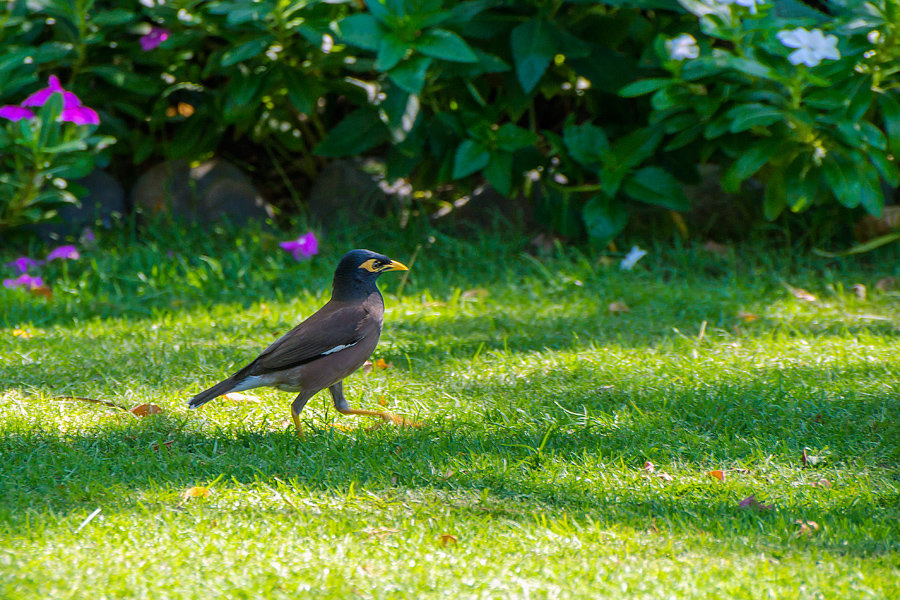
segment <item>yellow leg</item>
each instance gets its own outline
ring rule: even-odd
[[[300,424],[298,415],[291,410],[292,419],[296,429],[296,435],[299,437],[303,437]]]

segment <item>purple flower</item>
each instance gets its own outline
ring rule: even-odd
[[[72,122],[79,125],[90,124],[99,124],[99,117],[95,111],[83,105],[76,95],[63,89],[56,75],[51,75],[48,82],[48,86],[28,96],[22,103],[20,107],[11,107],[26,111],[34,116],[30,110],[22,107],[43,106],[53,93],[60,93],[63,97],[63,109],[60,117],[60,121]],[[24,113],[16,112],[16,114],[21,114],[20,118],[25,118]]]
[[[7,288],[14,288],[24,286],[26,286],[32,289],[43,287],[44,283],[41,277],[37,276],[31,276],[23,273],[22,275],[14,279],[4,279],[3,286]]]
[[[76,106],[78,107],[64,108],[60,116],[60,120],[74,123],[78,125],[93,124],[99,124],[99,116],[94,110],[84,106]]]
[[[36,116],[30,109],[14,105],[6,105],[0,108],[0,117],[13,121],[18,121],[24,119],[32,119]]]
[[[148,52],[155,49],[163,42],[167,40],[170,34],[170,30],[156,26],[152,26],[149,32],[140,38],[139,42],[143,51]]]
[[[313,232],[309,232],[304,235],[300,236],[297,240],[284,242],[279,243],[280,247],[293,255],[294,259],[298,261],[309,258],[318,253],[318,242]]]
[[[52,250],[48,255],[46,259],[48,262],[57,259],[77,259],[81,257],[77,249],[74,245],[64,245]]]
[[[43,262],[25,256],[22,256],[5,265],[17,269],[21,273],[26,273],[29,268],[42,266]]]

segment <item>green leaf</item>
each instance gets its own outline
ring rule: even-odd
[[[900,105],[894,92],[885,92],[879,96],[878,101],[884,120],[884,128],[887,134],[888,143],[891,153],[896,157],[900,157]]]
[[[380,117],[388,127],[393,141],[398,144],[404,141],[416,125],[419,116],[420,104],[419,97],[396,88],[387,89],[385,98],[378,107]]]
[[[533,132],[509,123],[506,123],[500,127],[496,133],[496,144],[498,149],[510,152],[536,144],[538,140],[538,136]]]
[[[462,142],[457,149],[455,154],[454,165],[452,176],[453,179],[459,179],[465,177],[482,169],[487,166],[491,158],[488,150],[476,141],[470,139]]]
[[[869,158],[873,165],[877,170],[880,176],[892,187],[897,187],[900,183],[900,177],[898,177],[898,166],[895,160],[890,160],[884,152],[876,149],[869,149],[867,153]]]
[[[325,138],[314,148],[314,153],[320,156],[329,156],[333,157],[358,155],[388,140],[388,131],[373,109],[361,108],[347,115],[340,123],[330,130]]]
[[[361,48],[374,51],[378,49],[381,38],[388,32],[371,14],[353,14],[337,22],[340,36],[345,43]]]
[[[512,154],[507,152],[496,152],[491,155],[489,163],[484,169],[484,175],[497,192],[504,196],[509,196],[512,188],[512,171],[513,165]]]
[[[604,131],[600,128],[589,123],[576,126],[573,123],[574,119],[570,116],[564,127],[564,143],[569,153],[576,161],[585,166],[591,167],[602,163],[606,155],[610,150],[610,144]]]
[[[478,57],[460,36],[450,31],[441,29],[430,29],[422,34],[415,42],[415,48],[423,54],[448,61],[470,63],[478,61]]]
[[[823,257],[832,258],[845,256],[868,252],[890,243],[900,240],[900,233],[890,233],[861,244],[856,245],[845,251],[841,252],[829,252],[818,249],[813,249],[814,253]]]
[[[673,176],[661,167],[649,166],[639,170],[624,183],[623,190],[625,194],[639,201],[679,211],[688,210],[691,206],[684,193],[682,184]]]
[[[635,97],[659,90],[671,84],[673,80],[666,78],[652,78],[650,79],[645,79],[633,82],[620,89],[618,93],[622,97]]]
[[[827,183],[838,202],[848,208],[853,208],[859,205],[861,196],[861,184],[856,167],[853,162],[833,152],[822,162],[822,167]]]
[[[540,80],[557,50],[555,37],[552,33],[550,25],[545,20],[536,19],[525,22],[513,29],[510,38],[512,54],[515,64],[517,77],[524,91],[529,94]]]
[[[91,17],[91,23],[96,26],[101,27],[112,27],[128,23],[135,19],[135,13],[126,9],[116,8],[115,9],[99,10],[93,13]]]
[[[224,67],[230,66],[243,61],[254,57],[262,53],[275,39],[265,36],[264,37],[252,40],[239,45],[224,52],[221,59],[221,65]]]
[[[317,80],[305,76],[298,70],[285,65],[281,70],[281,77],[291,103],[297,111],[306,114],[311,114],[314,110],[321,91],[321,86]]]
[[[763,126],[784,120],[785,116],[784,112],[779,108],[756,103],[750,103],[737,106],[728,111],[727,116],[731,121],[729,128],[730,133],[738,133],[752,128],[758,126]]]
[[[662,129],[657,127],[647,127],[635,131],[620,138],[614,143],[612,151],[616,158],[616,162],[623,167],[630,167],[638,165],[646,159],[653,155],[664,133]]]
[[[774,139],[765,139],[758,141],[754,140],[753,145],[741,153],[724,174],[720,182],[724,191],[737,194],[740,190],[741,183],[753,175],[773,158],[778,155],[783,148],[782,140]]]
[[[772,221],[776,219],[783,211],[787,204],[783,169],[777,169],[771,174],[766,183],[764,198],[764,215],[767,220]]]
[[[582,215],[588,234],[594,242],[600,245],[604,245],[613,239],[623,231],[628,221],[628,214],[623,203],[603,194],[599,194],[592,197],[587,201],[582,210]]]
[[[386,24],[393,15],[393,12],[387,4],[378,0],[366,0],[366,5],[372,15],[379,21]]]
[[[419,95],[424,85],[428,68],[433,60],[429,57],[421,56],[413,56],[399,64],[387,73],[388,75],[395,84],[404,90],[412,94]]]
[[[409,49],[407,43],[402,40],[392,32],[388,32],[382,37],[379,43],[375,64],[375,68],[380,72],[388,71],[397,65],[405,56]]]

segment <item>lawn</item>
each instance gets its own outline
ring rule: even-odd
[[[324,234],[320,255],[299,264],[276,246],[286,235],[221,228],[205,234],[170,227],[139,241],[132,233],[108,234],[74,261],[53,261],[43,271],[53,298],[0,288],[0,598],[897,598],[900,594],[900,426],[898,419],[899,293],[884,278],[898,275],[898,250],[891,248],[853,259],[829,260],[795,250],[748,245],[709,251],[700,245],[646,244],[649,254],[631,271],[620,271],[617,260],[560,248],[544,259],[526,254],[526,242],[512,234],[482,235],[464,242],[432,230]],[[194,412],[185,407],[190,396],[230,373],[327,299],[333,267],[345,249],[367,246],[413,266],[409,274],[389,273],[380,280],[387,308],[376,368],[350,376],[344,388],[356,407],[385,408],[419,422],[420,427],[373,426],[372,419],[336,415],[326,392],[312,399],[302,415],[304,437],[294,436],[288,393],[254,389],[246,399],[219,399]],[[88,397],[126,406],[157,404],[163,412],[143,418],[110,406],[58,397]]]

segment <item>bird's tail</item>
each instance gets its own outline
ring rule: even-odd
[[[238,385],[233,376],[228,378],[194,396],[189,402],[189,408],[194,409],[219,396],[232,391]]]

